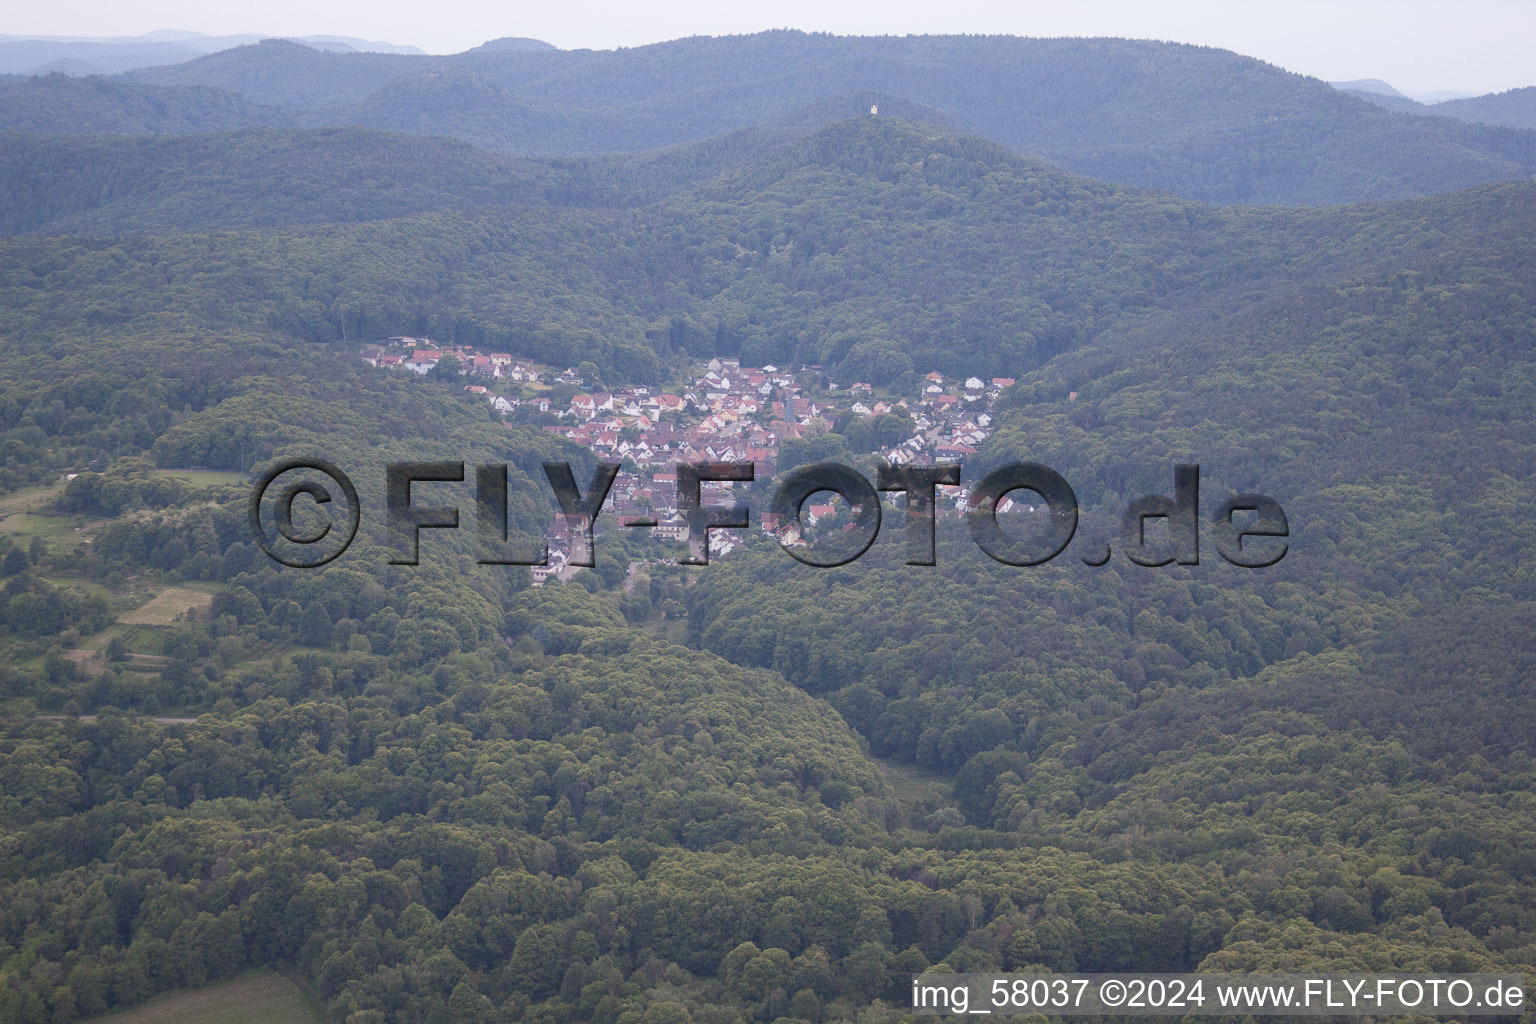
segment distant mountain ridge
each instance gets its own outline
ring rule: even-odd
[[[133,71],[112,81],[122,93],[101,92],[99,111],[69,113],[67,85],[47,78],[9,89],[0,98],[0,127],[38,131],[190,131],[271,125],[358,126],[419,134],[449,134],[499,152],[531,156],[584,155],[657,150],[750,128],[784,124],[799,111],[822,109],[822,121],[868,111],[855,97],[883,96],[890,111],[951,125],[1090,177],[1165,190],[1207,202],[1306,205],[1404,198],[1529,177],[1536,171],[1536,132],[1467,124],[1446,117],[1394,116],[1377,103],[1228,51],[1177,44],[1111,39],[1030,39],[996,36],[845,37],[780,31],[733,37],[697,37],[618,51],[566,51],[520,39],[501,40],[452,56],[324,52],[292,41],[266,40],[178,64]],[[210,89],[233,95],[228,123],[164,128],[148,125],[132,92],[142,87]]]
[[[1404,94],[1388,83],[1379,79],[1361,79],[1348,81],[1335,81],[1328,83],[1341,91],[1356,93],[1365,93],[1390,97],[1399,97],[1406,98]]]
[[[0,73],[44,74],[56,71],[77,75],[122,73],[136,68],[184,62],[210,53],[256,42],[269,36],[259,33],[213,36],[191,31],[163,30],[133,37],[37,36],[0,34]],[[374,52],[424,54],[419,48],[344,36],[312,35],[297,38],[306,45],[331,52]]]
[[[1336,83],[1336,87],[1392,111],[1448,117],[1475,124],[1536,130],[1536,86],[1521,87],[1502,92],[1447,100],[1435,103],[1423,103],[1399,94],[1391,95],[1364,88],[1361,83]]]
[[[832,96],[873,90],[933,108],[958,127],[1093,177],[1164,189],[1205,201],[1304,204],[1408,197],[1527,176],[1536,168],[1536,136],[1420,118],[1395,118],[1321,83],[1227,51],[1177,44],[1109,39],[1030,39],[996,36],[849,37],[779,31],[734,37],[696,37],[619,51],[477,50],[445,57],[324,53],[272,40],[175,66],[133,72],[130,81],[225,88],[257,103],[324,111],[321,120],[395,130],[448,132],[493,148],[530,155],[647,150],[767,123]]]
[[[255,103],[309,110],[337,107],[373,92],[395,78],[432,67],[440,58],[374,53],[330,54],[291,40],[267,39],[255,43],[225,50],[184,63],[136,70],[120,76],[118,80],[167,86],[204,85],[236,93]]]

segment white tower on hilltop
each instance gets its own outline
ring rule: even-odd
[[[878,104],[872,104],[870,111],[871,116],[878,116]]]

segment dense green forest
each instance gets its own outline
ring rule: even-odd
[[[639,208],[602,205],[601,197],[644,173],[611,161],[474,166],[416,183],[399,169],[395,186],[382,166],[369,189],[315,191],[289,203],[284,219],[349,219],[376,193],[381,205],[437,205],[448,197],[529,193],[516,204],[340,227],[330,222],[278,232],[219,232],[182,237],[16,239],[0,272],[0,285],[18,335],[40,341],[71,320],[127,325],[149,315],[187,316],[192,324],[261,325],[323,343],[414,332],[463,343],[504,345],[553,364],[593,359],[610,381],[650,381],[679,356],[738,355],[748,362],[835,363],[849,377],[890,383],[909,371],[991,375],[1027,371],[1132,317],[1197,301],[1214,310],[1254,290],[1433,268],[1447,259],[1519,260],[1536,206],[1536,186],[1508,183],[1436,201],[1456,222],[1450,231],[1411,204],[1332,211],[1216,209],[1171,197],[1079,178],[973,138],[890,118],[846,120],[759,153],[755,135],[743,138],[744,160],[705,149],[697,162],[729,168],[717,180],[685,189],[687,156],[654,171],[659,200]],[[279,193],[277,173],[232,211],[193,146],[122,166],[115,193],[71,216],[121,232],[203,228],[220,217],[246,224]],[[344,132],[303,138],[344,166],[357,153],[396,156],[410,140]],[[40,178],[5,211],[13,222],[35,208],[47,182]],[[246,140],[255,156],[300,144],[263,133]]]
[[[231,91],[204,86],[166,87],[120,82],[111,79],[53,74],[33,77],[7,76],[0,80],[0,102],[5,112],[0,126],[9,131],[60,132],[71,134],[175,134],[235,130],[249,127],[282,125],[296,120],[290,112],[251,103]]]
[[[887,113],[950,124],[1093,178],[1167,190],[1211,203],[1326,203],[1411,197],[1529,176],[1536,171],[1536,139],[1526,118],[1514,120],[1523,130],[1439,117],[1397,114],[1325,84],[1228,51],[1166,43],[1109,39],[1024,39],[1002,36],[846,37],[778,31],[735,37],[698,37],[615,51],[482,47],[450,56],[323,52],[296,42],[273,40],[104,79],[39,76],[0,87],[0,129],[57,132],[179,133],[270,126],[351,126],[454,136],[491,149],[523,155],[593,154],[657,149],[745,128],[837,120],[865,111],[883,94]]]
[[[270,227],[377,219],[424,212],[539,200],[538,168],[449,141],[348,129],[270,130],[173,136],[63,136],[18,133],[0,137],[0,179],[4,195],[3,233],[106,234]]]
[[[925,969],[1536,971],[1536,773],[1530,757],[1536,592],[1526,520],[1535,501],[1536,183],[1515,181],[1409,201],[1325,208],[1224,207],[1078,176],[950,128],[867,115],[818,128],[755,129],[645,157],[500,158],[456,143],[359,130],[283,129],[151,139],[7,137],[0,346],[0,1020],[65,1022],[260,965],[296,971],[347,1024],[429,1020],[623,1024],[897,1021],[909,976]],[[375,510],[389,461],[510,462],[511,520],[524,540],[551,518],[539,461],[590,456],[549,432],[499,422],[449,374],[407,379],[360,363],[357,345],[399,332],[494,346],[559,366],[591,362],[606,381],[664,384],[701,357],[812,365],[914,399],[923,373],[1016,377],[965,480],[1020,457],[1043,461],[1070,479],[1082,505],[1081,545],[1113,537],[1131,498],[1170,491],[1174,463],[1201,463],[1204,503],[1256,489],[1285,504],[1292,551],[1270,570],[1080,562],[1020,570],[983,559],[958,521],[940,522],[937,567],[905,566],[899,530],[835,571],[804,567],[763,536],[709,569],[660,564],[643,541],[607,532],[593,570],[534,589],[522,567],[476,565],[472,531],[435,531],[417,567],[392,566],[378,516],[344,557],[317,571],[282,569],[256,549],[245,518],[250,476],[280,457],[317,454],[347,468]],[[572,53],[516,53],[553,103]],[[842,421],[814,445],[870,468],[855,425]],[[356,62],[359,103],[410,57]],[[177,68],[182,77],[252,59],[239,51]],[[775,47],[843,45],[827,38],[767,37]],[[642,72],[613,58],[615,90]],[[153,618],[170,594],[191,611]]]

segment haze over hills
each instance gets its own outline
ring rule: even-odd
[[[1435,104],[1430,108],[1433,113],[1443,113],[1473,122],[1531,129],[1536,128],[1536,86],[1529,86],[1495,94],[1451,100]]]
[[[1346,88],[1356,83],[1340,83],[1339,87],[1390,110],[1411,113],[1450,117],[1472,123],[1536,130],[1536,86],[1517,88],[1500,93],[1458,98],[1431,103],[1420,102],[1403,96],[1383,95],[1367,89]]]
[[[1424,105],[1434,105],[1450,100],[1474,97],[1478,94],[1464,90],[1449,89],[1403,92],[1382,79],[1369,78],[1346,81],[1333,81],[1328,84],[1343,91],[1366,93],[1383,97],[1409,99]]]
[[[57,71],[75,75],[113,74],[147,66],[175,64],[222,50],[256,42],[268,36],[255,33],[215,36],[190,31],[164,30],[133,37],[50,36],[0,35],[0,74],[44,74]],[[359,52],[423,53],[419,48],[341,36],[298,36],[306,45],[333,52]]]
[[[1323,84],[1232,53],[1189,46],[1119,40],[1049,40],[990,37],[855,38],[773,32],[743,37],[686,39],[623,51],[497,51],[424,58],[324,54],[276,43],[230,51],[175,67],[134,72],[135,81],[224,87],[264,104],[345,107],[341,119],[374,127],[410,129],[429,121],[488,145],[528,154],[648,149],[773,120],[793,108],[850,90],[876,90],[935,107],[959,126],[1093,177],[1157,187],[1216,202],[1324,202],[1417,195],[1530,174],[1536,167],[1536,136],[1387,116]]]
[[[653,149],[782,121],[801,110],[879,94],[926,120],[944,121],[1091,177],[1163,189],[1206,201],[1311,204],[1409,197],[1528,176],[1536,169],[1536,133],[1466,124],[1445,118],[1396,116],[1326,85],[1229,52],[1182,45],[1118,40],[1050,40],[991,37],[853,38],[774,32],[745,37],[695,38],[620,51],[564,51],[519,40],[444,57],[328,52],[274,39],[166,67],[141,69],[116,80],[82,110],[78,85],[48,77],[10,84],[0,105],[0,127],[33,130],[50,121],[64,130],[178,131],[245,128],[257,124],[349,125],[456,136],[494,150],[524,155],[595,154]],[[207,93],[193,105],[166,94],[135,95],[146,87],[215,89],[234,94],[224,124],[217,117],[168,114],[155,123],[143,110],[208,105]],[[850,103],[837,116],[866,110]]]
[[[1328,83],[1333,87],[1345,92],[1367,93],[1389,97],[1397,97],[1406,98],[1400,91],[1383,80],[1377,79],[1361,79],[1348,81],[1335,81]]]
[[[289,40],[271,39],[205,56],[182,64],[140,69],[120,76],[122,80],[170,86],[204,85],[234,92],[256,103],[310,110],[331,107],[360,99],[398,76],[436,65],[443,58],[374,53],[332,54]]]

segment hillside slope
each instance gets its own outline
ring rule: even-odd
[[[97,78],[52,74],[27,78],[0,78],[0,130],[63,134],[179,134],[298,124],[300,118],[292,111],[256,104],[230,91],[203,86],[168,87]]]
[[[538,169],[514,159],[484,152],[459,141],[340,128],[140,137],[0,135],[0,233],[125,234],[231,229],[380,219],[439,210],[543,202]]]
[[[257,316],[317,341],[414,331],[469,332],[557,363],[592,358],[619,380],[650,373],[683,353],[739,353],[750,361],[820,363],[885,384],[910,369],[1018,375],[1127,318],[1206,291],[1249,284],[1264,287],[1372,268],[1422,266],[1439,247],[1519,233],[1533,189],[1517,184],[1487,193],[1504,204],[1447,196],[1445,205],[1462,209],[1454,231],[1436,235],[1422,207],[1389,205],[1313,211],[1223,209],[1078,177],[981,140],[940,128],[865,115],[760,150],[747,138],[742,153],[711,165],[718,178],[645,205],[609,209],[537,204],[594,186],[597,195],[621,189],[625,173],[580,162],[539,165],[540,186],[522,191],[446,172],[440,192],[421,192],[406,173],[396,195],[450,203],[455,181],[481,188],[484,198],[534,198],[536,204],[486,215],[458,206],[403,221],[294,229],[282,236],[283,259],[271,235],[141,243],[169,266],[211,263],[228,282],[216,291],[179,292],[171,281],[138,284],[120,291],[123,317],[186,306],[214,319]],[[257,176],[264,191],[210,193],[213,210],[247,225],[273,215],[289,169],[279,160]],[[61,278],[52,292],[30,281],[13,308],[23,323],[38,301],[64,302],[77,290]],[[397,146],[398,137],[338,133],[333,142]],[[178,203],[156,206],[152,190],[142,200],[149,218],[182,216]],[[136,275],[131,264],[92,266],[91,273]],[[251,146],[290,145],[285,136],[256,135]],[[330,209],[331,197],[316,189],[314,212]],[[558,311],[541,306],[554,293],[569,297]],[[331,283],[317,300],[310,274]],[[597,342],[582,323],[604,325]]]
[[[1347,84],[1339,86],[1343,90],[1384,108],[1396,111],[1454,118],[1471,123],[1523,129],[1536,129],[1536,86],[1512,89],[1504,92],[1450,100],[1430,104],[1418,102],[1407,97],[1376,94],[1370,91],[1347,88]]]
[[[1528,86],[1500,93],[1447,101],[1429,107],[1430,112],[1456,117],[1463,120],[1482,124],[1506,126],[1527,129],[1536,129],[1536,86]]]

